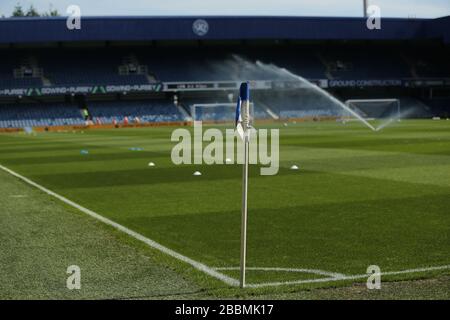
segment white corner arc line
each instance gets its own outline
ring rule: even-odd
[[[99,214],[76,203],[48,189],[21,175],[2,165],[0,165],[0,169],[10,174],[15,177],[57,199],[102,222],[119,230],[157,250],[172,257],[190,265],[196,269],[209,275],[231,286],[239,286],[239,281],[217,271],[201,263],[172,250],[128,228],[109,219],[104,217]]]
[[[368,278],[370,274],[361,274],[359,275],[353,275],[338,277],[331,277],[315,279],[299,280],[288,281],[282,282],[271,282],[255,284],[247,284],[247,288],[256,288],[287,285],[303,284],[314,283],[329,282],[333,282],[347,280],[355,280]],[[383,276],[396,275],[401,274],[416,273],[434,271],[450,269],[450,265],[444,265],[440,266],[429,267],[410,269],[398,271],[381,272],[380,275]]]
[[[271,267],[248,267],[245,269],[252,271],[258,271],[279,272],[302,273],[308,273],[326,276],[330,278],[339,278],[346,277],[346,275],[339,273],[331,272],[323,270],[316,269],[296,268]],[[232,271],[239,270],[239,267],[218,267],[212,269],[219,271]]]

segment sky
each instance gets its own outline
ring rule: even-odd
[[[81,9],[81,14],[87,16],[136,15],[150,16],[155,15],[192,15],[197,16],[220,15],[270,15],[293,16],[362,16],[363,10],[363,0],[0,0],[0,15],[9,16],[17,2],[27,9],[32,3],[39,12],[47,11],[51,8],[57,9],[61,15],[66,15],[66,8],[70,5],[78,5]],[[370,4],[379,6],[382,17],[404,17],[431,18],[450,15],[450,0],[368,0]]]

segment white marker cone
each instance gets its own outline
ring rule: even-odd
[[[292,170],[297,170],[300,168],[296,165],[293,165],[289,168]]]
[[[148,166],[151,167],[155,166],[155,163],[151,162],[150,163],[149,161]]]
[[[192,174],[195,176],[201,176],[202,175],[201,172],[197,171],[196,171]]]

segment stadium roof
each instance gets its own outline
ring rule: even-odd
[[[8,18],[0,19],[0,43],[5,44],[35,43],[46,42],[125,41],[178,40],[230,40],[263,39],[318,40],[423,40],[434,39],[450,45],[450,16],[433,19],[416,19],[382,18],[381,30],[369,30],[366,25],[366,18],[308,17],[161,17],[134,17],[85,17],[81,19],[81,30],[69,30],[66,26],[66,18],[61,17],[53,18]]]

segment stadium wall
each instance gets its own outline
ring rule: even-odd
[[[234,40],[273,39],[312,40],[409,40],[414,41],[434,39],[440,39],[445,43],[449,44],[450,18],[428,19],[410,19],[388,18],[382,19],[382,28],[378,30],[369,30],[366,25],[366,18],[312,17],[198,17],[86,17],[82,18],[81,30],[69,30],[66,25],[66,18],[57,17],[35,18],[8,18],[0,19],[0,44],[68,42],[111,41],[143,41],[166,40]]]

